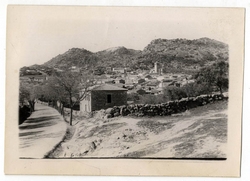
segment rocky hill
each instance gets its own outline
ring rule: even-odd
[[[138,50],[128,49],[124,47],[113,47],[115,48],[111,48],[101,51],[97,52],[96,54],[99,58],[101,61],[100,60],[100,65],[104,65],[116,67],[127,67],[132,62],[133,58],[137,56],[141,51]]]
[[[94,53],[85,49],[75,48],[70,49],[66,52],[58,55],[42,65],[42,67],[56,68],[63,69],[67,69],[73,66],[90,70],[96,67],[129,67],[133,70],[140,69],[144,69],[148,70],[153,67],[153,64],[157,61],[161,64],[165,72],[188,71],[192,71],[219,60],[228,61],[229,54],[228,53],[228,45],[224,43],[208,38],[202,38],[193,40],[181,39],[156,39],[150,42],[142,51],[130,49],[123,47],[115,47]]]
[[[75,48],[71,48],[73,49],[69,49],[67,52],[58,55],[42,65],[49,67],[54,67],[62,69],[66,69],[73,66],[83,67],[86,66],[90,66],[95,65],[98,61],[98,57],[93,53],[85,49]]]
[[[152,41],[149,45],[144,48],[143,52],[146,54],[150,54],[154,53],[167,56],[170,57],[175,57],[172,59],[179,60],[194,61],[199,62],[197,61],[203,62],[214,61],[219,59],[226,60],[228,59],[228,46],[224,43],[206,38],[196,39],[198,40],[176,39],[171,40],[161,39],[157,39]]]
[[[179,70],[182,71],[196,69],[201,67],[205,65],[213,63],[214,61],[221,60],[228,61],[228,45],[218,41],[206,38],[202,38],[197,40],[177,39],[168,40],[164,39],[158,39],[151,41],[151,43],[145,47],[141,54],[137,59],[138,62],[137,65],[142,63],[147,65],[147,67],[157,61],[163,64],[163,68],[167,71]]]

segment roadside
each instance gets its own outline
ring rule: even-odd
[[[19,158],[42,158],[58,144],[64,137],[67,129],[67,125],[62,116],[58,112],[58,111],[52,108],[42,104],[36,102],[35,108],[35,112],[33,112],[31,116],[26,120],[25,120],[23,124],[19,125]]]

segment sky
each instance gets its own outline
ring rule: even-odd
[[[96,52],[113,47],[121,46],[138,50],[142,50],[153,40],[158,38],[165,39],[173,39],[178,38],[195,39],[206,37],[227,43],[228,39],[232,33],[228,22],[231,21],[228,17],[231,12],[225,9],[217,8],[174,8],[152,7],[148,8],[139,7],[135,8],[131,7],[105,7],[63,6],[9,6],[7,17],[7,51],[8,45],[12,47],[18,58],[17,62],[20,67],[36,64],[41,64],[48,61],[59,54],[62,54],[71,48],[84,48],[92,52]]]

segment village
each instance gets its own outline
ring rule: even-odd
[[[163,89],[169,86],[181,87],[189,83],[193,83],[195,81],[192,77],[192,75],[182,74],[167,73],[163,73],[162,66],[159,62],[155,62],[153,68],[150,70],[142,70],[132,71],[128,68],[118,68],[106,67],[106,70],[100,73],[98,68],[93,70],[94,83],[95,87],[100,86],[105,86],[101,89],[106,90],[104,89],[115,91],[122,91],[126,90],[126,96],[123,93],[124,99],[111,97],[111,94],[106,99],[106,106],[100,107],[99,105],[98,110],[110,107],[124,105],[128,104],[132,104],[135,102],[126,98],[131,94],[135,93],[141,95],[147,94],[152,95],[159,95],[163,94]],[[41,84],[45,82],[49,79],[49,74],[43,69],[27,69],[20,77],[20,82],[30,82],[38,84]],[[97,109],[87,108],[90,106],[83,102],[80,105],[80,110],[90,112]],[[80,68],[73,66],[68,69],[73,72],[79,72]],[[55,68],[55,70],[61,72],[62,70]],[[99,102],[96,104],[101,105],[101,103]],[[112,98],[112,104],[110,103]]]
[[[107,67],[107,72],[112,72],[113,75],[106,74],[106,75],[96,77],[97,82],[95,83],[100,84],[106,83],[110,84],[114,84],[115,86],[128,89],[128,94],[137,92],[141,90],[145,91],[145,94],[151,94],[155,95],[162,94],[163,88],[169,86],[173,86],[180,87],[188,83],[189,83],[193,82],[192,77],[191,75],[167,73],[163,73],[160,63],[156,62],[154,64],[154,68],[148,71],[138,70],[140,71],[134,72],[125,68],[115,68],[111,69],[111,67]]]

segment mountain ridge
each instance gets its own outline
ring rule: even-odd
[[[180,69],[180,71],[191,70],[195,67],[201,67],[212,62],[220,60],[227,61],[229,56],[228,49],[228,45],[222,42],[212,39],[205,37],[200,38],[192,40],[186,39],[156,39],[152,40],[149,44],[145,46],[143,50],[136,50],[127,48],[123,46],[113,47],[103,50],[94,53],[90,51],[83,48],[72,48],[65,52],[54,57],[48,61],[41,65],[46,67],[53,68],[67,69],[73,66],[76,66],[80,68],[90,69],[94,67],[128,67],[135,70],[138,69],[144,69],[148,70],[152,68],[153,64],[157,61],[161,63],[165,69],[171,70],[171,69]]]

